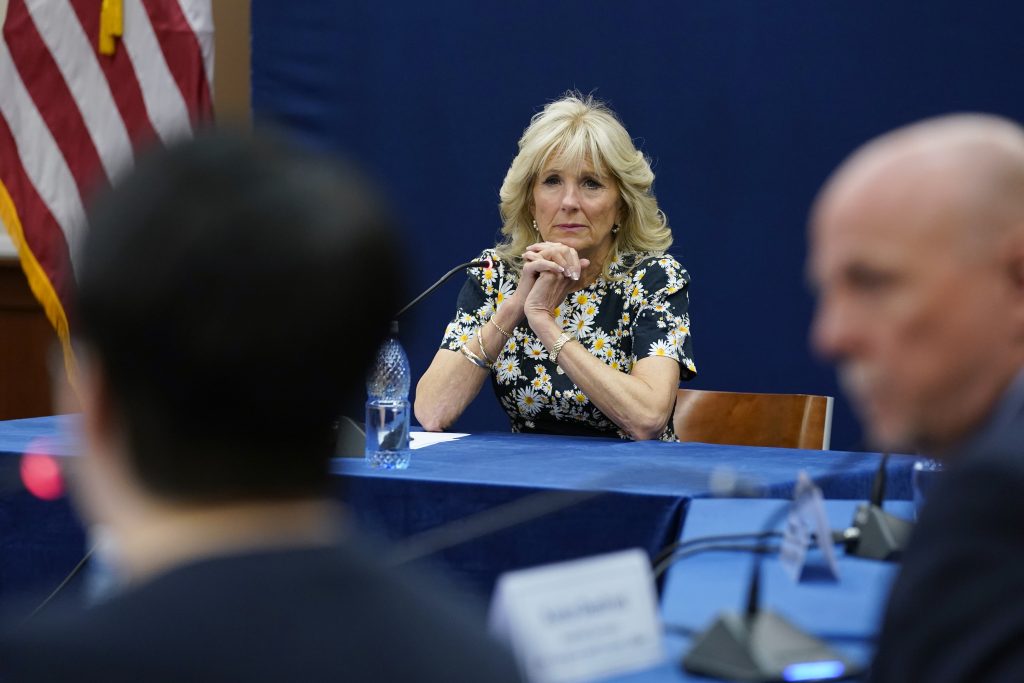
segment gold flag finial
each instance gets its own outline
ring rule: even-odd
[[[115,39],[121,37],[123,33],[123,15],[122,0],[102,0],[99,31],[99,53],[102,55],[113,56],[116,44]]]

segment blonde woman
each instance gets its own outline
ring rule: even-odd
[[[422,426],[429,431],[442,431],[458,418],[490,375],[499,402],[508,414],[514,431],[676,441],[671,421],[679,380],[694,377],[688,310],[688,273],[665,250],[672,244],[672,234],[651,190],[654,178],[650,165],[612,111],[599,101],[571,93],[545,107],[526,128],[500,191],[503,241],[479,257],[492,260],[492,267],[472,269],[458,299],[456,315],[445,331],[440,349],[416,387],[415,415]]]

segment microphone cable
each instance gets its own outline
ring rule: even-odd
[[[64,589],[82,570],[87,564],[97,549],[98,543],[94,543],[74,567],[48,596],[37,605],[25,619],[21,622],[21,626],[23,626],[32,620],[54,600]]]
[[[709,540],[718,541],[741,541],[759,537],[761,532],[747,532],[715,535],[699,537],[694,539],[680,540],[666,546],[652,559],[651,563],[657,575],[660,575],[658,568],[662,563],[669,559],[678,551],[683,550],[693,544],[700,542]],[[782,537],[781,532],[775,532],[776,536]]]
[[[653,566],[653,577],[656,581],[671,567],[681,561],[702,553],[712,551],[754,552],[771,554],[780,550],[779,546],[770,546],[758,544],[721,543],[725,541],[740,541],[754,538],[760,540],[761,533],[753,533],[716,535],[695,538],[679,544],[671,554]],[[781,536],[779,532],[775,532],[775,536]]]

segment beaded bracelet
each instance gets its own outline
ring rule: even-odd
[[[493,316],[488,321],[507,339],[511,339],[511,334],[500,326],[495,320]]]

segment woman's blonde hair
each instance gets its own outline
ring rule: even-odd
[[[532,193],[537,176],[553,157],[558,156],[567,166],[579,169],[587,160],[598,174],[610,173],[617,182],[622,203],[618,232],[603,270],[606,277],[610,265],[619,254],[631,252],[664,252],[672,244],[672,235],[665,214],[659,209],[652,191],[654,176],[648,159],[637,148],[616,115],[602,101],[570,91],[562,98],[549,104],[533,117],[518,143],[519,151],[510,166],[499,193],[503,241],[495,247],[499,257],[520,273],[522,266],[521,256],[527,246],[539,240],[533,228]]]

